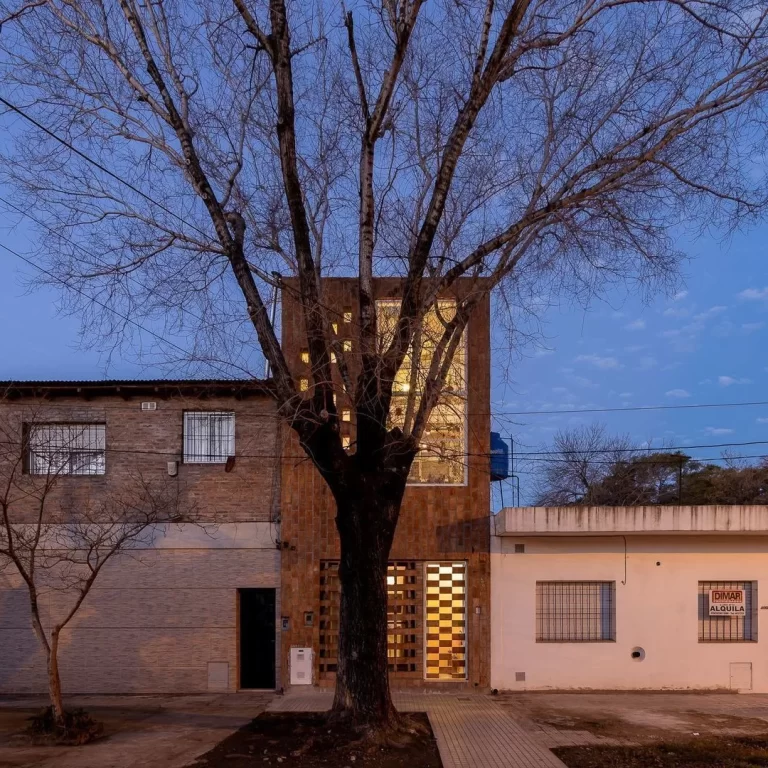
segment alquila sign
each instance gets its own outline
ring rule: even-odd
[[[746,602],[744,589],[717,589],[709,591],[709,617],[726,616],[745,616],[745,604]]]

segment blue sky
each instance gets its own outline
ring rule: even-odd
[[[548,311],[544,331],[547,337],[539,350],[533,350],[513,368],[514,382],[501,381],[497,372],[493,396],[494,412],[599,408],[652,405],[684,405],[768,400],[768,361],[764,355],[768,338],[768,222],[725,239],[717,232],[680,244],[691,259],[683,267],[683,285],[672,295],[656,296],[650,303],[616,292],[593,304],[589,310],[568,305]],[[519,453],[542,448],[559,428],[600,420],[612,432],[630,435],[636,444],[686,446],[768,440],[768,406],[585,414],[499,416],[495,424],[504,434],[514,436]],[[768,454],[768,444],[731,449],[742,455]],[[530,465],[519,463],[523,493],[530,490]],[[689,449],[696,457],[720,457],[723,449]]]
[[[513,437],[518,453],[543,448],[558,428],[599,420],[612,432],[629,434],[639,446],[647,442],[677,446],[768,440],[768,406],[757,407],[579,414],[509,415],[511,411],[582,409],[651,405],[680,405],[767,400],[768,362],[764,353],[768,336],[768,227],[767,223],[724,240],[716,232],[682,245],[692,259],[684,265],[684,283],[673,296],[657,296],[648,304],[635,296],[614,292],[586,309],[565,303],[546,311],[542,346],[530,349],[505,372],[500,365],[494,368],[493,411],[498,414],[495,426],[507,437]],[[79,345],[79,319],[58,313],[58,292],[47,288],[29,292],[24,283],[35,271],[6,252],[0,250],[0,321],[6,332],[0,336],[0,379],[81,379],[149,377],[165,375],[161,369],[118,356],[107,357]],[[0,212],[0,242],[34,258],[36,238],[17,213]],[[530,497],[530,465],[519,464],[524,500]],[[722,449],[690,449],[699,457],[720,457]],[[735,449],[745,455],[768,453],[768,445]]]

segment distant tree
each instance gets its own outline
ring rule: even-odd
[[[604,425],[598,423],[587,426],[582,426],[558,431],[554,436],[552,444],[546,451],[546,455],[537,457],[542,466],[537,476],[536,504],[546,506],[559,506],[584,503],[612,503],[606,496],[605,483],[616,466],[630,458],[632,454],[630,437],[609,435]],[[594,500],[605,496],[605,500],[600,502]]]
[[[473,310],[494,290],[504,296],[498,307],[520,308],[520,296],[564,292],[586,299],[612,283],[651,288],[675,273],[681,257],[675,238],[680,223],[739,222],[763,211],[766,197],[755,159],[764,156],[768,58],[768,8],[752,0],[353,0],[346,7],[322,2],[178,0],[0,0],[3,99],[49,129],[32,128],[7,145],[0,172],[16,189],[18,209],[41,218],[46,241],[39,257],[52,281],[66,286],[71,308],[82,310],[88,336],[126,342],[145,319],[193,340],[194,358],[222,362],[240,373],[256,345],[270,363],[278,409],[334,497],[340,545],[340,626],[334,711],[376,731],[398,725],[388,683],[386,570],[413,458],[429,443],[429,429]],[[266,307],[276,271],[290,273],[305,336],[308,379],[302,391]],[[355,325],[346,346],[334,331],[340,310],[323,299],[323,276],[356,275]],[[399,277],[400,301],[383,323],[377,312],[373,275]],[[451,313],[442,313],[439,337],[422,345],[422,330],[444,295],[459,296]],[[353,450],[344,450],[336,395],[350,402],[356,431]],[[399,407],[399,375],[418,382]]]
[[[46,658],[48,689],[55,727],[64,728],[65,718],[58,654],[61,633],[78,612],[104,567],[123,553],[138,557],[136,549],[149,547],[164,527],[180,519],[177,483],[149,483],[139,475],[127,479],[118,492],[97,492],[91,497],[67,501],[67,494],[61,494],[61,479],[68,474],[93,474],[104,460],[104,450],[85,448],[87,426],[46,424],[33,418],[22,419],[9,416],[0,420],[0,572],[21,579],[28,595],[32,627]],[[41,598],[55,594],[55,617],[48,624],[41,613]]]
[[[724,465],[700,462],[679,451],[649,451],[633,448],[627,436],[610,436],[603,425],[597,424],[558,432],[538,474],[536,504],[551,506],[576,505],[636,506],[640,505],[763,504],[768,503],[768,461],[755,465],[727,457]]]

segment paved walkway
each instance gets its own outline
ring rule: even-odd
[[[79,696],[66,698],[67,706],[86,708],[96,719],[104,723],[107,738],[82,747],[16,745],[7,739],[7,730],[20,730],[27,725],[26,719],[47,702],[39,697],[0,699],[0,767],[5,768],[173,768],[184,768],[262,712],[274,694],[270,693],[243,693],[239,694],[210,694],[183,696]]]
[[[514,716],[499,706],[489,696],[473,694],[448,694],[395,691],[393,695],[395,706],[402,711],[427,712],[437,742],[444,768],[563,768],[564,764]],[[270,711],[325,711],[331,707],[333,692],[313,688],[309,689],[293,688],[285,696],[278,696],[266,707]]]

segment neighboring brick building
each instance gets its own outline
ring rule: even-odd
[[[490,426],[490,324],[489,298],[480,301],[466,330],[464,350],[459,353],[447,405],[438,416],[444,421],[432,428],[434,443],[451,447],[453,460],[420,454],[410,475],[416,481],[407,489],[392,550],[389,579],[391,680],[394,685],[418,686],[439,684],[488,687],[490,671],[489,455]],[[330,492],[313,466],[305,459],[293,434],[285,441],[282,477],[281,528],[282,547],[282,656],[283,684],[289,685],[289,660],[291,647],[312,647],[314,654],[313,682],[322,685],[333,685],[338,631],[338,538],[334,522],[335,506]],[[323,304],[334,309],[334,330],[347,349],[354,374],[357,313],[357,287],[355,279],[326,279],[323,284]],[[283,295],[282,326],[284,351],[301,390],[308,388],[308,361],[302,317],[289,283]],[[399,281],[379,278],[374,284],[382,326],[398,307]],[[350,449],[354,451],[354,411],[341,394],[337,400]],[[462,283],[456,291],[471,290],[471,283]],[[401,381],[400,391],[406,392],[409,385]],[[446,308],[450,310],[451,295],[446,295]]]
[[[154,548],[108,563],[77,615],[62,634],[60,660],[65,693],[180,693],[274,686],[280,674],[275,629],[280,610],[279,553],[276,548],[279,495],[279,428],[274,402],[263,382],[215,381],[104,381],[100,382],[0,382],[0,420],[20,439],[26,433],[25,474],[44,471],[46,461],[70,461],[66,475],[59,478],[51,502],[66,510],[129,487],[138,473],[145,479],[178,482],[183,507],[216,526],[204,530],[194,526],[171,527]],[[12,565],[0,573],[0,693],[45,691],[45,660],[30,625],[28,592]],[[47,447],[76,430],[78,450],[50,457]],[[41,603],[45,623],[61,612],[63,597],[47,594]]]

